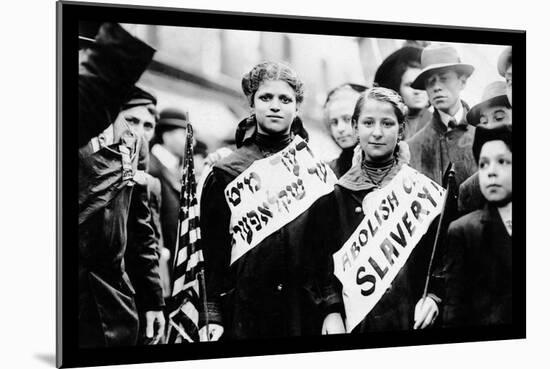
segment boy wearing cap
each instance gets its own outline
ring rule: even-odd
[[[507,96],[507,84],[503,81],[494,81],[485,87],[482,97],[482,101],[473,107],[467,114],[467,120],[470,125],[490,129],[504,125],[512,125],[512,111]],[[485,201],[479,188],[479,182],[478,173],[476,172],[461,184],[459,188],[458,207],[459,214],[465,214],[482,207]]]
[[[421,60],[422,71],[413,82],[411,88],[426,90],[430,101],[435,110],[430,122],[408,141],[411,154],[410,165],[441,185],[449,161],[455,165],[455,177],[458,185],[476,171],[476,166],[471,151],[471,147],[473,140],[474,128],[467,124],[466,117],[468,106],[459,97],[466,84],[468,77],[472,74],[474,69],[472,65],[462,63],[456,50],[449,46],[436,46],[427,48],[422,51]]]
[[[502,125],[493,129],[477,128],[473,145],[473,153],[479,165],[479,182],[480,190],[487,203],[482,209],[473,211],[451,223],[448,231],[446,290],[446,298],[443,319],[444,326],[475,326],[512,323],[512,137],[511,125]]]

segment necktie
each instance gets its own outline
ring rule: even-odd
[[[449,130],[454,129],[458,126],[458,124],[455,118],[451,118],[448,123],[448,128]]]

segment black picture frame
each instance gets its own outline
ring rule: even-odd
[[[170,345],[127,347],[103,349],[81,349],[77,347],[77,246],[77,174],[77,127],[73,122],[77,120],[76,97],[77,75],[76,70],[78,42],[78,22],[87,20],[111,22],[181,26],[292,33],[325,34],[344,36],[386,38],[501,45],[511,45],[514,51],[516,83],[514,89],[513,121],[525,123],[526,36],[523,31],[364,21],[264,14],[255,14],[138,6],[67,2],[63,1],[57,3],[58,39],[58,128],[57,165],[58,204],[57,293],[58,326],[57,339],[57,366],[69,367],[140,363],[296,353],[465,342],[526,338],[525,288],[526,264],[524,247],[516,247],[513,252],[514,264],[514,324],[507,326],[379,333],[363,340],[351,335],[325,336],[305,339],[301,338],[199,343],[186,345]],[[516,124],[514,139],[516,163],[513,174],[515,206],[513,210],[515,244],[525,245],[526,194],[525,183],[526,173],[525,124]]]

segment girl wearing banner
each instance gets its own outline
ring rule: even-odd
[[[305,171],[299,155],[310,152],[305,143],[308,136],[297,113],[303,98],[303,85],[293,70],[281,63],[265,62],[256,66],[242,78],[242,88],[251,108],[251,116],[240,122],[236,134],[237,151],[215,164],[204,185],[201,201],[201,224],[206,270],[206,285],[208,301],[208,322],[201,316],[202,334],[205,340],[235,339],[294,336],[319,334],[324,320],[326,333],[344,330],[341,319],[332,320],[336,315],[331,313],[338,302],[337,294],[329,295],[328,287],[314,285],[314,250],[304,241],[304,226],[309,214],[308,205],[299,212],[292,210],[292,204],[302,203],[316,189],[307,187],[307,175],[329,172],[324,178],[334,178],[323,186],[325,192],[312,197],[311,202],[331,191],[336,179],[328,167],[320,161],[319,171]],[[277,191],[271,198],[268,194],[258,208],[253,206],[266,186],[287,188],[292,199],[281,197],[286,191]],[[285,182],[282,176],[265,180],[277,170],[285,170],[282,162],[291,165],[290,175],[294,182]],[[282,225],[257,239],[258,235],[274,223]],[[259,217],[239,218],[238,214],[257,215],[256,209],[260,211]],[[284,213],[287,224],[277,223]],[[265,170],[270,164],[274,170]],[[244,252],[243,245],[248,247]]]
[[[432,324],[437,316],[437,303],[441,300],[434,294],[430,294],[425,300],[419,301],[422,295],[433,243],[434,219],[441,210],[442,189],[435,190],[437,185],[421,174],[408,167],[408,148],[402,139],[407,109],[402,99],[395,91],[380,87],[375,87],[364,92],[357,102],[352,119],[362,152],[362,159],[340,178],[332,194],[320,199],[315,205],[311,224],[314,236],[313,243],[326,250],[327,270],[334,271],[333,281],[335,288],[341,291],[345,309],[340,312],[346,319],[346,331],[357,333],[424,328]],[[407,189],[415,188],[412,182],[429,184],[424,187],[436,206],[432,209],[426,199],[409,200],[403,184],[412,184]],[[401,181],[396,188],[401,188],[402,195],[396,190],[379,202],[369,200],[394,186],[396,181]],[[374,244],[376,253],[362,261],[369,246]],[[382,242],[376,241],[385,234],[389,235]],[[414,181],[406,182],[400,178],[414,178]],[[350,278],[340,275],[339,270],[344,271]],[[424,223],[419,223],[428,212],[432,218],[424,217]],[[356,234],[358,242],[352,242]],[[365,305],[373,305],[366,311]],[[409,194],[417,194],[416,189]],[[357,299],[352,290],[357,291]],[[420,234],[427,231],[423,238]],[[406,252],[411,252],[407,259]]]
[[[489,129],[482,127],[477,127],[473,145],[473,153],[479,168],[479,187],[487,202],[484,208],[472,212],[451,223],[448,232],[448,248],[446,266],[446,300],[443,316],[443,323],[447,326],[474,326],[512,323],[512,137],[511,126],[504,125]]]

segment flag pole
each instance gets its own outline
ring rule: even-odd
[[[428,267],[426,279],[422,296],[422,301],[424,301],[427,295],[431,273],[432,266],[436,250],[438,245],[440,241],[440,237],[442,226],[445,216],[447,205],[448,196],[450,185],[450,179],[454,178],[455,172],[454,165],[450,162],[445,173],[444,182],[447,177],[447,184],[446,191],[444,195],[443,204],[443,208],[439,219],[435,238]]]
[[[203,265],[198,275],[199,280],[202,291],[202,297],[203,309],[205,318],[206,336],[207,341],[210,341],[209,320],[209,312],[207,306],[206,285],[204,271],[205,270],[204,263],[203,259]],[[187,168],[188,171],[190,167],[193,168],[193,172],[187,174],[191,174],[193,178],[193,188],[196,196],[196,179],[194,170],[193,149],[192,151],[193,143],[193,128],[190,123],[187,127],[188,138],[187,143],[187,154],[188,156],[187,160],[189,164]],[[200,220],[200,214],[199,217]]]

